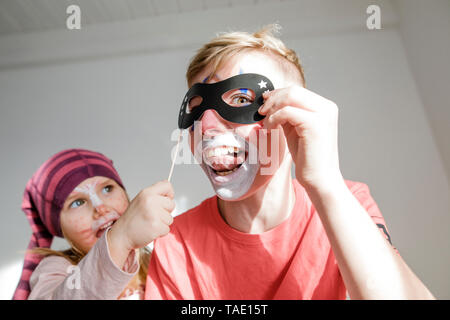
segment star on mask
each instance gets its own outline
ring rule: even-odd
[[[260,89],[264,88],[268,88],[266,86],[267,84],[268,83],[262,80],[257,84],[260,86]]]

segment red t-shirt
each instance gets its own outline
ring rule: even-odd
[[[145,299],[314,299],[346,299],[346,289],[328,239],[320,219],[303,187],[295,179],[294,184],[296,199],[294,208],[289,218],[274,228],[261,234],[249,234],[238,231],[227,225],[218,211],[217,195],[205,200],[198,206],[175,218],[169,234],[155,241],[148,272],[145,294]],[[390,242],[384,220],[366,185],[358,182],[346,181],[347,185]]]

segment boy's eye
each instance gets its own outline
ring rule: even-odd
[[[109,186],[105,186],[102,190],[102,193],[105,194],[106,194],[110,193],[113,189],[114,187],[111,185],[107,185]]]
[[[222,96],[223,101],[227,103],[229,105],[234,107],[238,107],[247,106],[253,103],[255,95],[253,91],[254,90],[242,88],[240,89],[234,89],[227,92]]]
[[[248,97],[244,95],[239,95],[234,97],[233,97],[231,101],[231,105],[236,106],[243,106],[251,104],[252,102],[249,97]]]
[[[81,206],[85,203],[85,200],[79,199],[78,199],[74,201],[70,204],[69,208],[77,208]]]

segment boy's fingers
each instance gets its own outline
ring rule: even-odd
[[[266,115],[266,114],[270,108],[271,104],[271,103],[273,100],[271,98],[276,90],[273,91],[267,92],[266,92],[262,94],[264,101],[264,102],[260,107],[258,110],[258,112],[262,115]]]
[[[275,128],[279,125],[283,125],[287,123],[293,126],[297,126],[310,121],[311,117],[310,112],[297,108],[289,106],[279,110],[267,117],[266,116],[265,122],[266,128],[270,129]]]
[[[318,111],[327,106],[334,106],[333,102],[315,93],[300,86],[293,86],[290,87],[279,89],[263,94],[265,101],[258,111],[263,115],[276,112],[278,110],[286,106],[292,106],[310,111]]]

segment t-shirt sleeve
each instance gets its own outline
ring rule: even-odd
[[[367,212],[379,229],[382,234],[389,243],[393,245],[391,237],[389,232],[384,218],[378,206],[373,198],[370,193],[369,187],[365,184],[360,182],[346,181],[346,183],[352,193],[355,197],[360,203]]]

